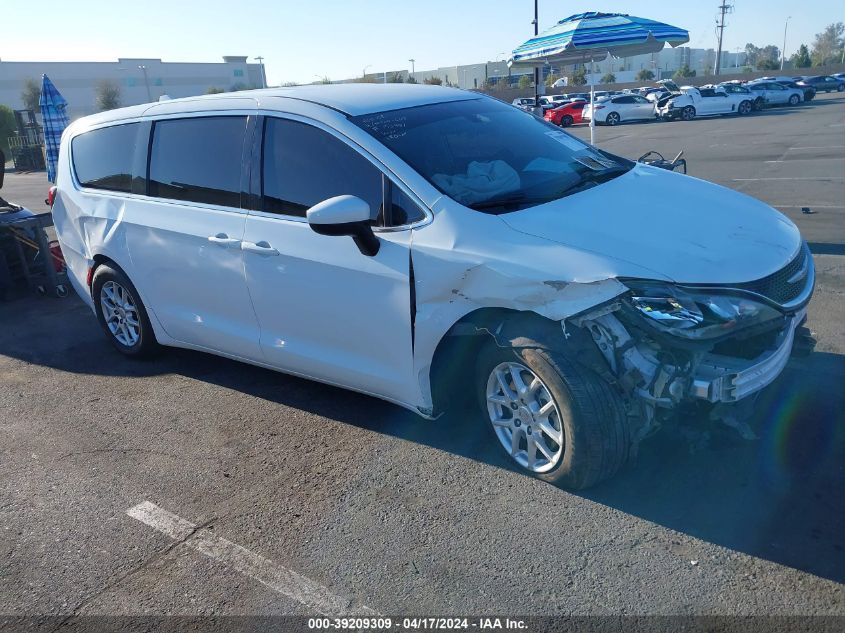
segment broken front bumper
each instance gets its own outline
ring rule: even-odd
[[[720,355],[710,354],[704,356],[691,383],[690,393],[692,397],[713,403],[722,402],[728,403],[740,400],[762,389],[770,384],[781,374],[791,355],[796,330],[806,318],[806,307],[793,316],[788,326],[782,331],[777,339],[774,347],[755,359],[749,361]]]

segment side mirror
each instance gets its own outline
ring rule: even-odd
[[[363,255],[374,256],[379,252],[380,244],[374,233],[370,224],[371,210],[369,204],[360,198],[350,195],[343,195],[328,199],[308,209],[306,214],[309,225],[318,234],[330,236],[351,236]]]

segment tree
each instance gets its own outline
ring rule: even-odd
[[[556,81],[557,81],[561,78],[558,75],[554,74],[549,74],[545,81],[545,85],[548,87],[552,87]]]
[[[751,43],[747,43],[745,47],[746,63],[749,66],[755,66],[757,62],[760,53],[760,49]]]
[[[674,73],[673,78],[675,80],[692,77],[696,76],[696,71],[690,68],[688,64],[685,64]]]
[[[580,68],[573,72],[571,84],[574,86],[582,86],[587,83],[586,70],[585,68]]]
[[[206,91],[206,94],[217,94],[224,93],[225,89],[218,87],[214,86],[210,86]]]
[[[614,74],[612,73],[607,73],[601,78],[600,83],[603,84],[611,84],[616,83],[616,78]]]
[[[812,64],[812,60],[808,48],[805,44],[801,44],[797,52],[791,56],[790,61],[794,68],[809,68]]]
[[[4,152],[7,158],[11,158],[8,146],[8,138],[13,134],[16,129],[16,125],[13,110],[7,106],[0,104],[0,147]],[[0,169],[4,169],[4,165],[0,164]]]
[[[40,84],[31,78],[27,78],[24,82],[24,86],[20,96],[25,108],[37,112],[40,110],[39,100],[40,101],[41,88]]]
[[[528,74],[525,74],[520,77],[518,85],[519,89],[526,89],[531,87],[532,81]]]
[[[297,82],[290,81],[284,82],[280,86],[282,87],[295,87],[299,85]]]
[[[768,45],[758,50],[755,66],[760,70],[772,70],[780,68],[780,49],[776,46],[772,45]]]
[[[641,69],[636,76],[636,81],[650,81],[654,79],[655,75],[651,70],[647,69]]]
[[[95,88],[95,103],[99,111],[105,111],[115,109],[120,107],[120,87],[112,80],[105,79],[98,82]]]
[[[821,66],[841,61],[842,52],[845,47],[845,39],[842,38],[845,31],[845,25],[841,22],[829,24],[822,32],[816,34],[812,47],[811,59],[814,66]]]
[[[417,84],[418,82],[416,78],[411,75],[409,75],[407,80],[406,83],[411,84]]]
[[[756,66],[757,70],[761,70],[765,71],[772,70],[776,70],[780,68],[780,64],[776,60],[764,58],[760,58],[762,59],[758,59]]]
[[[388,75],[387,80],[388,83],[405,83],[401,72],[393,72]]]
[[[443,85],[443,81],[440,77],[432,76],[430,77],[424,78],[423,83],[429,85]]]

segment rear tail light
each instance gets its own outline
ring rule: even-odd
[[[595,108],[593,109],[598,110],[603,109],[607,106],[601,105],[597,105],[593,107]]]
[[[57,191],[57,186],[51,186],[48,191],[48,194],[45,202],[48,206],[52,208],[53,204],[54,204]]]

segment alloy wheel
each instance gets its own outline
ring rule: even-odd
[[[100,292],[100,303],[106,325],[111,333],[119,343],[127,347],[133,347],[139,341],[141,334],[140,318],[135,300],[129,291],[115,281],[107,281],[103,286]]]
[[[519,465],[533,473],[546,473],[558,466],[563,457],[565,441],[562,419],[558,408],[544,382],[531,370],[522,364],[514,362],[505,362],[495,366],[488,379],[486,389],[486,401],[489,418],[497,437],[504,448]]]
[[[607,116],[606,120],[609,125],[614,126],[618,124],[620,120],[619,114],[615,113],[611,113]]]

